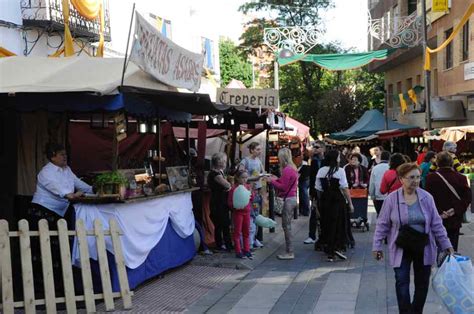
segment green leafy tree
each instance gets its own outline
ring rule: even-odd
[[[239,80],[243,82],[247,88],[252,86],[252,66],[246,59],[246,58],[239,50],[231,40],[227,39],[222,39],[219,43],[220,69],[221,75],[221,85],[225,86],[233,79]]]
[[[366,69],[333,72],[324,69],[311,62],[298,62],[281,67],[279,71],[280,99],[281,109],[293,117],[310,126],[312,134],[327,133],[344,130],[352,124],[368,109],[383,107],[383,94],[376,92],[375,87],[383,84],[383,78],[378,74],[369,73]],[[321,23],[321,12],[334,5],[332,0],[260,0],[247,3],[239,8],[244,13],[273,10],[277,16],[274,21],[263,19],[256,19],[250,22],[241,37],[240,51],[245,54],[256,55],[256,50],[263,45],[264,28],[271,27],[294,26],[313,26],[322,34],[325,30]],[[306,53],[317,54],[346,53],[337,44],[318,44]],[[273,67],[269,66],[268,70],[274,78]]]

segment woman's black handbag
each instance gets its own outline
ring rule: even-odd
[[[420,232],[412,228],[408,225],[402,225],[401,220],[399,204],[399,197],[397,191],[397,200],[399,220],[401,225],[399,231],[398,235],[395,241],[396,245],[404,250],[411,252],[416,253],[424,252],[424,247],[428,244],[429,240],[428,234]]]

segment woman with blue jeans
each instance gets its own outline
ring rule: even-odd
[[[437,242],[441,249],[453,254],[453,249],[435,205],[433,198],[429,193],[419,187],[421,172],[416,163],[405,163],[397,168],[398,179],[402,182],[402,187],[389,194],[385,200],[377,221],[373,244],[373,255],[378,260],[383,259],[383,240],[387,237],[388,243],[389,261],[395,272],[397,301],[400,313],[422,313],[428,292],[431,267],[436,261],[437,251]],[[399,233],[400,225],[408,225],[413,229],[428,234],[428,244],[420,251],[409,251],[401,248],[395,243]],[[413,262],[415,290],[413,300],[411,301],[409,288],[410,284],[410,269]]]

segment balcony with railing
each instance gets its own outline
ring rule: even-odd
[[[24,27],[34,27],[43,28],[48,31],[64,31],[64,21],[62,4],[62,0],[21,0],[21,8],[23,23]],[[100,21],[98,17],[94,20],[89,20],[85,18],[75,9],[73,5],[70,5],[70,12],[69,16],[70,24],[70,29],[73,37],[77,37],[84,38],[91,42],[99,40],[100,28]],[[104,37],[105,41],[111,41],[111,36],[109,6],[108,0],[103,0],[104,16]]]

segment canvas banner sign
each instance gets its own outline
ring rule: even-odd
[[[130,59],[133,62],[144,71],[156,78],[158,80],[171,86],[179,88],[185,88],[192,91],[197,92],[200,88],[204,57],[203,55],[191,52],[179,46],[164,36],[140,14],[136,11],[136,20],[134,37]]]

